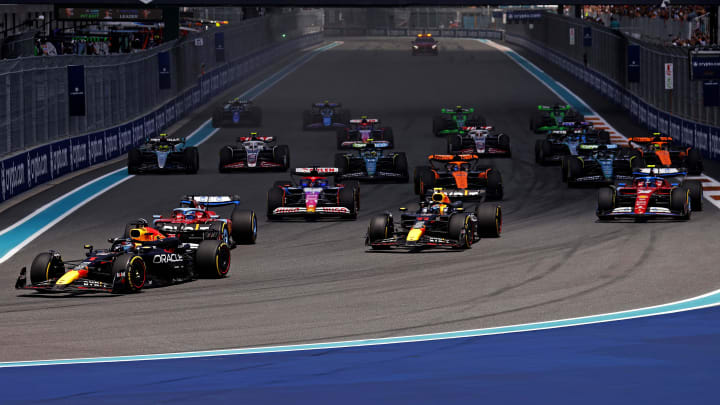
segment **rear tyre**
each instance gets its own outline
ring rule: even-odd
[[[284,191],[278,187],[273,187],[268,191],[267,198],[267,219],[275,219],[279,217],[273,213],[275,209],[284,206]]]
[[[583,162],[576,157],[567,157],[567,171],[568,173],[567,178],[568,186],[572,186],[577,178],[582,177],[583,171]]]
[[[407,183],[409,180],[409,176],[407,158],[405,152],[398,152],[394,160],[394,166],[395,172],[401,174],[400,182]]]
[[[394,231],[392,222],[388,215],[379,215],[372,218],[370,221],[368,229],[368,239],[372,249],[381,250],[389,249],[389,246],[372,246],[372,243],[376,243],[383,240],[391,237]]]
[[[688,169],[688,174],[693,175],[700,175],[703,170],[703,166],[702,157],[699,151],[693,147],[688,150],[686,161],[686,165]]]
[[[147,267],[142,257],[130,253],[126,253],[119,256],[115,259],[112,265],[113,282],[112,293],[130,293],[139,292],[143,287],[147,279]],[[118,278],[116,275],[125,273],[125,276]]]
[[[486,194],[489,200],[502,200],[504,192],[503,188],[501,175],[499,171],[494,169],[490,169],[487,175],[487,190]]]
[[[254,244],[257,237],[257,219],[254,211],[250,210],[244,210],[234,209],[231,215],[231,219],[232,239],[238,244]]]
[[[336,153],[335,156],[334,161],[335,167],[339,169],[340,173],[340,174],[344,174],[348,172],[349,168],[349,161],[345,154],[343,153]]]
[[[436,136],[442,136],[441,131],[445,129],[445,120],[443,116],[441,115],[437,115],[433,117],[433,134]]]
[[[447,136],[447,151],[450,155],[456,152],[461,150],[462,146],[462,140],[461,136],[457,135],[451,135]]]
[[[425,197],[426,192],[433,189],[435,184],[435,176],[431,169],[426,167],[419,167],[418,170],[415,189],[417,194],[419,195],[421,199]]]
[[[646,165],[643,157],[641,156],[637,155],[631,157],[630,162],[631,171],[634,172],[646,167]]]
[[[127,165],[129,174],[138,174],[139,168],[142,163],[142,153],[137,149],[133,148],[128,151],[128,158]]]
[[[226,243],[230,244],[230,234],[227,225],[224,221],[216,221],[212,222],[210,228],[213,233],[217,233],[216,238],[211,240],[220,240]]]
[[[225,167],[225,166],[233,162],[233,153],[232,149],[228,147],[225,147],[220,150],[219,157],[219,172],[224,173],[228,172],[231,170]]]
[[[189,147],[184,150],[184,160],[186,167],[186,174],[197,174],[199,167],[199,153],[197,147]]]
[[[562,182],[566,183],[568,180],[568,164],[567,162],[569,158],[568,156],[562,156],[560,160],[561,162],[561,174]]]
[[[359,200],[358,191],[355,187],[351,187],[346,184],[346,186],[339,190],[338,198],[339,200],[340,206],[346,208],[350,211],[349,214],[344,214],[342,217],[355,220],[357,217],[359,205]]]
[[[600,219],[610,219],[605,215],[615,208],[615,190],[609,187],[605,187],[598,190],[598,203],[597,214]]]
[[[37,255],[32,262],[30,269],[30,283],[37,283],[61,277],[65,271],[63,261],[56,258],[55,259],[51,253],[45,252]]]
[[[548,163],[548,160],[552,158],[552,144],[547,140],[543,140],[540,145],[539,162],[542,166]]]
[[[385,140],[389,144],[388,148],[394,148],[394,136],[392,128],[388,127],[384,129],[383,136],[383,140]]]
[[[502,214],[500,205],[486,204],[482,204],[476,207],[475,212],[478,222],[478,234],[482,237],[490,237],[495,238],[500,236],[502,228]]]
[[[200,243],[195,256],[195,268],[197,273],[203,277],[214,278],[222,278],[226,276],[230,269],[230,259],[231,257],[229,245],[224,242],[215,240],[203,240]]]
[[[508,155],[510,152],[510,137],[506,134],[503,133],[498,135],[498,146],[502,149],[504,149],[508,151]]]
[[[682,182],[681,186],[689,191],[691,207],[691,211],[702,211],[703,199],[703,187],[701,182],[697,180],[686,180]]]
[[[470,216],[466,214],[455,213],[450,216],[448,227],[449,238],[452,239],[457,240],[461,249],[466,249],[470,248],[474,240],[475,235],[473,233],[474,230],[470,221]]]
[[[288,145],[280,145],[275,148],[273,152],[274,154],[273,159],[274,157],[274,162],[283,165],[278,169],[281,171],[286,171],[290,166],[290,153]]]

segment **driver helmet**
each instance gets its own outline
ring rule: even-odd
[[[655,185],[656,187],[660,187],[663,186],[663,180],[658,178],[658,179],[655,180]]]
[[[655,150],[661,150],[662,148],[662,144],[660,143],[653,143],[652,145],[652,149]]]
[[[175,219],[178,220],[184,220],[185,218],[184,214],[180,211],[177,211],[175,214]]]

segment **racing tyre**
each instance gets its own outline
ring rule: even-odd
[[[542,144],[544,141],[545,140],[536,140],[535,145],[535,149],[534,147],[535,153],[535,160],[537,164],[541,163],[541,159],[540,161],[541,156],[541,152]]]
[[[600,219],[610,219],[610,217],[606,217],[604,214],[612,211],[615,207],[615,190],[610,187],[606,187],[598,190],[598,201],[597,214]]]
[[[450,154],[454,153],[457,151],[461,150],[462,146],[462,140],[461,136],[457,135],[450,135],[448,136],[447,137],[447,152]]]
[[[489,200],[502,200],[503,196],[503,187],[502,182],[501,175],[499,171],[494,169],[490,169],[487,175],[487,192],[486,194]]]
[[[184,150],[184,160],[186,167],[186,174],[197,174],[199,167],[199,153],[197,148],[193,147],[189,147]]]
[[[459,248],[464,249],[470,248],[474,240],[475,235],[473,234],[474,230],[471,223],[470,216],[466,214],[458,213],[453,213],[449,219],[448,228],[449,238],[459,241]]]
[[[419,179],[420,172],[424,170],[431,170],[429,166],[417,166],[414,170],[413,178],[414,188],[414,193],[416,194],[420,194],[419,185],[420,184]]]
[[[129,174],[137,174],[139,168],[142,163],[142,153],[137,149],[133,148],[128,151],[128,158],[127,165]]]
[[[372,244],[391,237],[394,231],[392,221],[388,215],[377,215],[370,220],[368,231],[368,241],[371,245],[371,248],[377,250],[382,250],[389,249],[389,246],[373,246]]]
[[[630,162],[631,171],[634,172],[638,170],[646,167],[646,165],[643,157],[639,155],[637,155],[631,157]]]
[[[219,157],[219,172],[224,173],[228,172],[231,170],[224,166],[233,162],[233,153],[232,148],[228,147],[224,147],[220,150]]]
[[[273,150],[274,155],[273,157],[275,162],[283,165],[277,170],[282,171],[286,171],[290,166],[290,153],[288,145],[279,145]]]
[[[230,234],[228,230],[227,225],[224,221],[215,221],[210,224],[210,230],[217,232],[217,236],[215,240],[220,240],[226,243],[230,244]]]
[[[45,253],[41,253],[36,256],[33,261],[30,268],[30,283],[37,283],[61,277],[65,273],[64,265],[61,259],[54,258],[52,253],[46,252]]]
[[[394,148],[394,136],[393,131],[391,127],[386,127],[385,129],[384,127],[383,138],[382,140],[384,140],[389,143],[389,148]]]
[[[443,116],[441,115],[435,115],[437,116],[433,116],[433,134],[436,136],[443,136],[439,132],[446,129],[445,120]]]
[[[541,127],[544,120],[544,117],[541,115],[536,115],[530,118],[530,130],[534,132],[537,132],[539,127]]]
[[[312,115],[311,111],[307,110],[304,110],[302,118],[303,122],[302,126],[302,130],[307,130],[310,124],[312,124]]]
[[[112,268],[113,283],[112,290],[113,293],[130,293],[139,292],[143,287],[147,279],[147,267],[142,257],[131,253],[127,253],[119,256],[113,261]],[[117,275],[125,273],[125,276],[118,279]]]
[[[213,278],[222,278],[226,276],[230,269],[230,259],[231,257],[229,245],[224,242],[215,240],[202,240],[199,245],[195,257],[195,268],[198,274],[204,277]]]
[[[561,172],[562,182],[566,183],[568,179],[568,164],[567,162],[569,158],[568,156],[561,156],[560,163],[561,161]]]
[[[686,180],[682,182],[681,186],[689,191],[691,207],[691,211],[702,211],[703,197],[703,187],[701,182],[697,180]]]
[[[500,205],[488,204],[481,204],[476,207],[475,212],[478,222],[478,233],[480,237],[490,237],[495,238],[500,236],[502,228],[502,214]]]
[[[510,138],[507,134],[501,133],[500,135],[499,133],[497,140],[499,148],[507,150],[507,156],[510,157],[511,155],[510,142]]]
[[[573,185],[575,180],[580,177],[582,177],[583,171],[583,162],[576,157],[567,157],[567,182],[569,187]]]
[[[335,167],[339,169],[341,175],[342,174],[346,174],[349,169],[349,163],[348,159],[345,154],[341,153],[337,153],[336,155],[335,153],[334,163]]]
[[[689,211],[690,199],[689,192],[687,189],[680,187],[676,187],[671,190],[670,203],[670,210],[676,212],[680,212],[682,215],[681,219],[690,219],[690,209]]]
[[[273,187],[268,191],[267,198],[267,219],[274,219],[279,217],[273,214],[275,209],[284,206],[284,191],[278,187]]]
[[[259,127],[262,125],[262,111],[260,107],[251,107],[249,112],[250,112],[251,121],[254,126]]]
[[[552,144],[547,140],[543,140],[540,144],[539,154],[538,158],[541,165],[544,165],[548,163],[548,159],[552,158]]]
[[[343,128],[341,128],[336,131],[336,143],[337,149],[344,149],[343,144],[344,142],[349,140],[347,134],[347,130]]]
[[[352,184],[345,184],[345,187],[339,190],[338,198],[339,200],[340,206],[347,208],[351,213],[343,215],[344,218],[352,219],[356,219],[357,217],[359,206],[359,195],[357,188],[353,187],[352,188]]]
[[[427,190],[432,190],[435,184],[435,176],[431,169],[427,167],[417,167],[415,189],[417,194],[423,199],[425,195]]]
[[[402,175],[400,182],[407,183],[409,180],[408,166],[406,154],[404,152],[400,152],[396,154],[394,162],[394,168],[396,172]]]
[[[278,180],[273,183],[273,188],[280,187],[287,187],[291,186],[291,182],[286,180]]]
[[[690,148],[687,153],[686,164],[688,170],[688,174],[693,175],[700,175],[703,170],[703,166],[702,157],[699,151],[694,148]]]
[[[257,237],[257,219],[254,211],[250,210],[245,210],[233,209],[231,216],[232,239],[239,244],[254,244]]]

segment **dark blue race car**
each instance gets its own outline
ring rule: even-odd
[[[357,142],[352,146],[356,149],[356,153],[340,153],[335,155],[335,166],[340,169],[340,173],[336,177],[339,181],[352,179],[357,180],[372,181],[389,180],[387,181],[407,182],[409,178],[407,160],[406,156],[404,152],[385,152],[384,149],[390,147],[388,141],[371,141],[365,142]]]
[[[212,120],[212,124],[214,128],[247,126],[258,127],[262,125],[262,110],[258,106],[253,106],[251,101],[235,98],[227,102],[213,112]]]
[[[303,111],[303,130],[322,129],[331,129],[344,128],[348,125],[350,118],[350,111],[346,109],[342,109],[340,103],[326,101],[312,104],[311,109]]]

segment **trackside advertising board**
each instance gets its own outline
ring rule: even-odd
[[[66,174],[125,155],[131,147],[141,145],[148,138],[154,136],[226,89],[228,85],[252,74],[281,52],[297,49],[322,41],[322,33],[308,35],[294,40],[277,44],[221,66],[205,74],[199,84],[170,100],[153,111],[137,119],[109,129],[73,137],[36,147],[0,161],[0,202],[5,201],[40,184],[47,182]],[[69,74],[79,78],[81,70],[78,69]],[[84,87],[81,96],[84,100]]]

